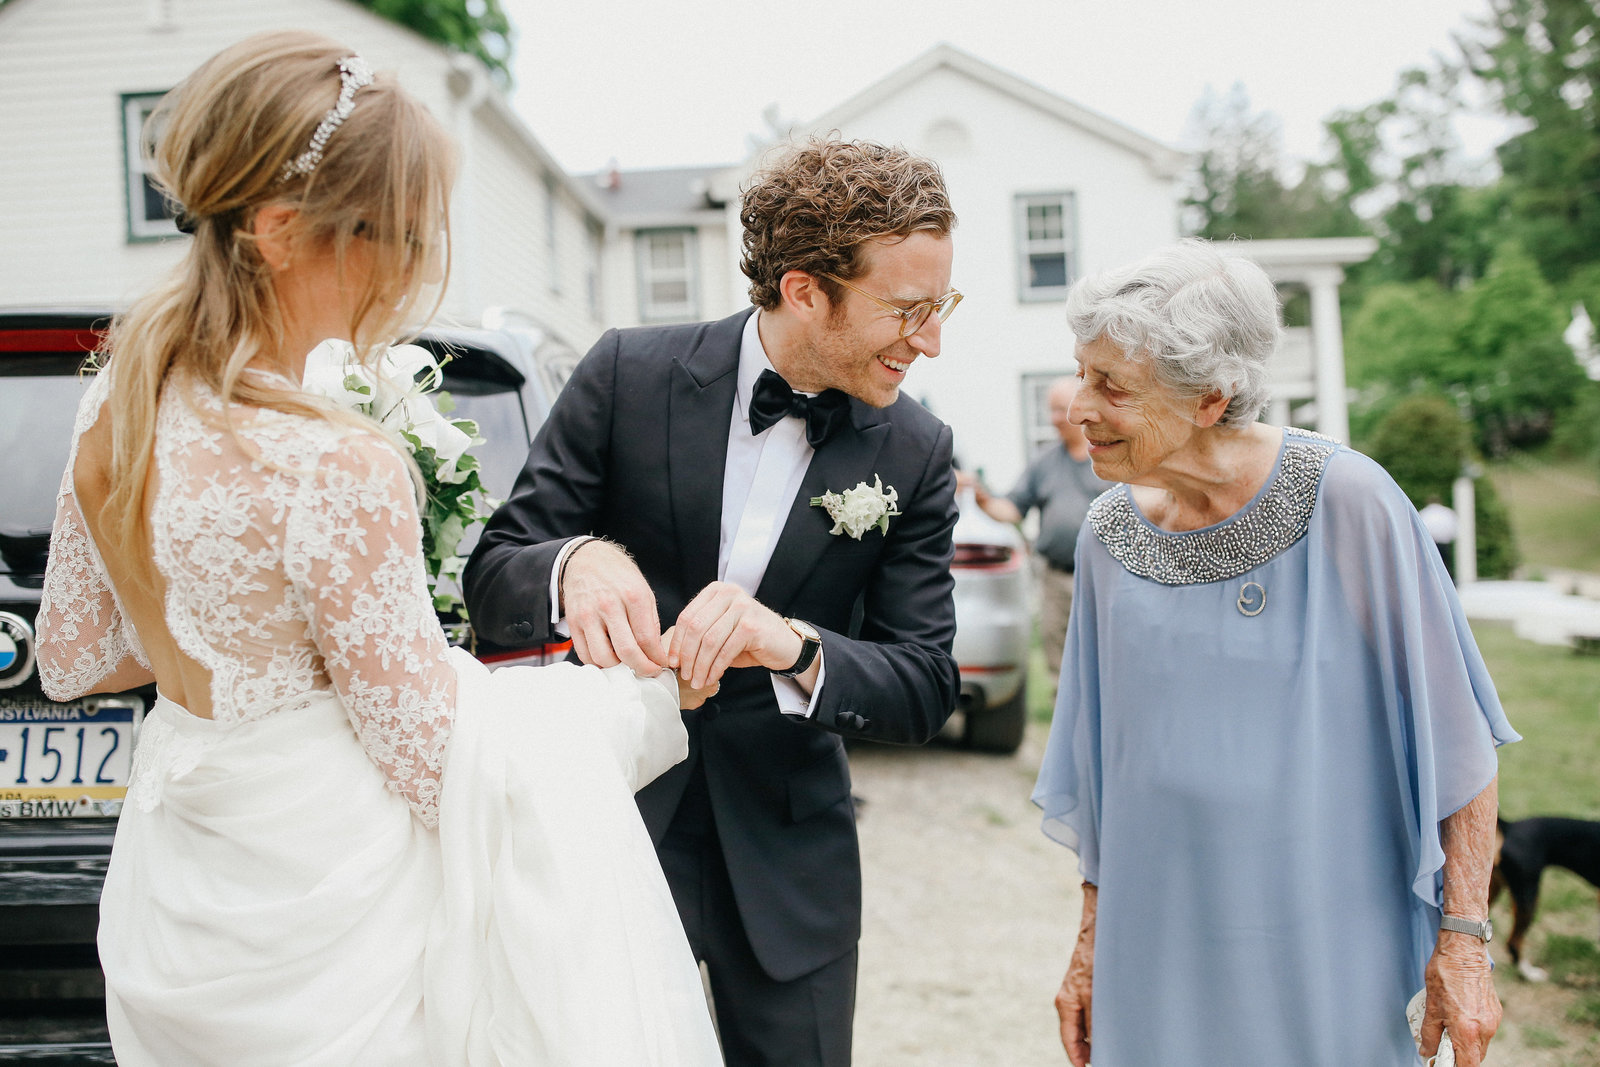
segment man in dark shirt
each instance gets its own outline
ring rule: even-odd
[[[1039,564],[1041,641],[1053,675],[1058,674],[1072,602],[1074,560],[1078,533],[1093,500],[1112,485],[1095,476],[1090,462],[1088,444],[1081,428],[1069,421],[1068,413],[1076,388],[1076,379],[1066,376],[1053,383],[1048,394],[1050,420],[1060,436],[1061,445],[1048,447],[1032,460],[1010,493],[1005,496],[994,496],[976,478],[971,481],[979,506],[995,520],[1019,524],[1031,509],[1040,509],[1039,532],[1033,547]]]

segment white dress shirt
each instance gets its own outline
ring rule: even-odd
[[[748,318],[742,335],[735,400],[730,419],[723,488],[717,578],[737,585],[753,597],[767,568],[789,512],[814,452],[805,438],[805,420],[794,416],[786,417],[757,435],[750,432],[749,409],[757,378],[772,366],[759,337],[759,310]],[[809,697],[797,681],[773,675],[771,679],[780,711],[789,716],[808,718],[825,680],[822,651],[818,651],[818,678]],[[565,545],[551,573],[551,605],[561,631],[566,633],[558,598],[558,577],[567,555],[587,538],[577,538]]]

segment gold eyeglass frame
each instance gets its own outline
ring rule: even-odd
[[[902,339],[911,337],[920,330],[930,316],[936,314],[941,322],[945,321],[964,297],[959,291],[952,289],[937,300],[922,301],[907,308],[903,308],[857,287],[845,280],[831,274],[824,273],[820,275],[865,297],[901,319],[900,335]]]

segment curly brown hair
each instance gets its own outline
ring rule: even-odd
[[[740,268],[750,279],[751,302],[769,311],[781,304],[780,281],[788,271],[799,270],[816,276],[830,299],[838,299],[839,289],[822,274],[851,280],[862,270],[858,249],[871,238],[903,237],[924,230],[947,236],[957,222],[937,163],[901,149],[871,142],[816,138],[794,147],[758,171],[742,194],[743,255]]]

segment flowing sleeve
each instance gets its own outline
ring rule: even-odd
[[[1360,454],[1342,450],[1331,457],[1322,485],[1317,518],[1326,528],[1324,560],[1372,649],[1389,722],[1397,773],[1404,784],[1414,852],[1413,892],[1428,905],[1439,906],[1444,858],[1438,824],[1477,796],[1497,774],[1497,746],[1520,740],[1507,719],[1442,560],[1414,508],[1383,468]]]
[[[135,665],[149,672],[149,661],[117,602],[75,496],[73,477],[80,437],[97,420],[106,389],[106,376],[97,375],[86,391],[78,409],[69,455],[58,493],[37,622],[38,670],[43,690],[54,700],[69,701],[92,691],[104,680]]]
[[[417,505],[403,460],[388,444],[369,434],[353,433],[323,457],[315,471],[302,484],[287,525],[285,556],[288,574],[306,610],[314,640],[366,752],[427,826],[436,826],[443,765],[455,710],[456,678],[427,588]]]
[[[1097,595],[1109,567],[1116,567],[1086,524],[1080,532],[1075,565],[1075,589],[1049,737],[1032,799],[1042,810],[1044,834],[1076,852],[1083,879],[1098,885],[1101,791],[1100,700],[1098,664],[1099,646]]]

